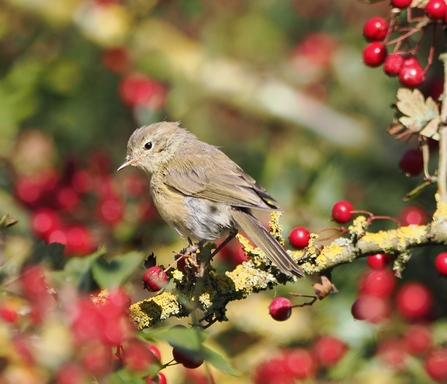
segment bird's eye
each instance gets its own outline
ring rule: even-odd
[[[151,141],[148,142],[147,141],[144,145],[145,150],[149,150],[151,149],[153,145]]]

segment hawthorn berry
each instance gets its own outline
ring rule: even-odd
[[[289,299],[282,297],[278,297],[274,299],[273,299],[269,307],[269,313],[273,319],[277,320],[278,321],[284,321],[288,319],[291,315],[292,307],[292,305]]]
[[[332,217],[336,222],[341,223],[346,223],[352,220],[353,216],[353,208],[352,204],[347,201],[340,201],[335,204],[334,205],[332,209]]]
[[[432,379],[438,382],[445,382],[447,379],[447,348],[440,347],[431,351],[427,356],[425,360],[425,369],[426,371]]]
[[[400,9],[404,9],[409,7],[411,5],[412,1],[413,0],[391,0],[391,2],[392,6]]]
[[[149,268],[144,272],[143,279],[144,288],[150,291],[155,292],[160,290],[166,285],[167,281],[167,276],[165,271],[160,267],[158,266],[154,266]]]
[[[164,374],[158,371],[156,379],[154,376],[149,376],[145,378],[145,382],[148,384],[167,384],[167,380]]]
[[[387,56],[387,50],[385,44],[376,41],[371,43],[367,45],[363,51],[363,62],[368,66],[373,67],[377,67],[383,64]]]
[[[57,212],[49,208],[40,208],[32,213],[31,218],[31,227],[34,233],[40,237],[44,239],[48,239],[48,236],[54,231],[62,227],[62,223],[60,218]]]
[[[422,84],[425,80],[425,74],[423,68],[419,64],[419,63],[411,65],[412,64],[406,64],[404,60],[403,65],[399,73],[399,80],[402,85],[410,87],[416,87]]]
[[[417,206],[410,206],[403,208],[399,214],[399,218],[403,226],[404,225],[421,225],[427,223],[428,219],[427,213],[421,208]]]
[[[142,105],[147,106],[155,110],[159,110],[163,108],[166,97],[166,88],[160,83],[142,74],[135,73],[128,75],[122,79],[119,85],[119,94],[124,103],[132,107]]]
[[[192,353],[178,347],[174,347],[172,351],[173,357],[175,361],[181,364],[186,368],[193,369],[197,368],[203,364],[204,360],[204,359],[201,355],[196,352]]]
[[[132,339],[127,342],[124,348],[123,359],[125,366],[129,368],[132,371],[136,372],[140,372],[147,371],[150,366],[155,363],[155,356],[147,347],[144,343],[136,339]]]
[[[283,359],[284,369],[286,374],[297,380],[304,380],[314,376],[317,369],[317,362],[315,357],[312,352],[306,349],[302,348],[296,348],[287,351]]]
[[[408,176],[416,176],[420,174],[423,170],[423,159],[422,152],[418,149],[408,149],[405,153],[399,163],[399,168]]]
[[[444,20],[446,16],[447,9],[447,5],[444,0],[431,0],[426,4],[425,9],[425,11],[430,18],[437,20]]]
[[[98,203],[96,209],[96,216],[102,221],[107,224],[111,226],[118,224],[122,221],[124,214],[124,204],[118,196],[113,195],[109,195],[101,199]]]
[[[392,272],[388,270],[383,271],[372,271],[367,273],[361,278],[360,283],[359,290],[361,294],[366,295],[380,297],[385,298],[389,296],[393,291],[395,286],[395,278]]]
[[[390,255],[384,254],[380,253],[382,254],[369,255],[367,258],[367,266],[373,270],[379,271],[384,270],[393,259]]]
[[[408,319],[417,319],[426,316],[431,308],[432,300],[431,292],[422,284],[415,282],[410,282],[403,285],[398,292],[396,298],[396,304],[398,310],[402,316]]]
[[[436,269],[441,275],[446,276],[447,276],[447,252],[442,252],[436,257],[435,261],[435,265]]]
[[[433,341],[432,333],[430,329],[426,326],[418,324],[410,326],[405,332],[403,336],[403,342],[407,353],[412,355],[425,353],[432,347]]]
[[[310,238],[310,232],[304,227],[297,227],[293,229],[292,230],[289,235],[289,239],[290,245],[296,249],[302,249],[308,246]]]
[[[334,365],[342,358],[346,351],[347,346],[344,342],[337,338],[330,336],[321,336],[315,343],[313,347],[313,351],[317,360],[322,366],[326,367],[330,367]]]
[[[364,26],[363,31],[363,36],[369,41],[382,41],[386,37],[389,25],[385,19],[381,17],[373,17],[367,21]]]
[[[158,361],[162,360],[161,359],[161,354],[159,349],[153,344],[147,344],[146,347],[151,351]]]
[[[387,300],[381,297],[371,296],[367,295],[363,295],[356,300],[352,305],[351,312],[354,318],[358,320],[365,320],[371,323],[376,324],[382,322],[390,317],[391,311],[389,304]]]
[[[402,342],[396,338],[392,338],[381,341],[378,345],[377,352],[379,358],[383,363],[391,368],[398,370],[404,368],[405,360],[405,350]]]
[[[387,56],[384,62],[383,69],[386,74],[390,76],[398,76],[403,65],[404,61],[403,57],[399,54],[394,53]]]

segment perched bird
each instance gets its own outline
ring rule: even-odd
[[[177,122],[159,122],[135,130],[128,141],[126,161],[119,167],[118,171],[131,165],[142,169],[150,179],[150,192],[154,203],[163,219],[186,241],[215,241],[226,236],[234,237],[241,228],[246,234],[285,275],[303,277],[303,271],[277,241],[252,213],[252,209],[271,211],[280,210],[274,203],[274,199],[252,177],[247,174],[234,162],[216,147],[201,141],[194,135],[185,129],[181,128]]]

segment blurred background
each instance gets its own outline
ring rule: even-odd
[[[0,0],[0,211],[19,219],[19,223],[2,237],[0,258],[18,266],[38,240],[66,243],[65,255],[87,255],[105,243],[111,256],[134,250],[157,253],[159,264],[170,265],[173,251],[185,246],[160,218],[151,204],[146,177],[136,170],[127,169],[117,174],[115,170],[125,159],[127,140],[135,128],[161,120],[176,121],[203,140],[220,147],[274,196],[284,211],[281,221],[286,239],[292,228],[302,225],[314,233],[334,225],[329,216],[334,203],[341,199],[350,201],[355,208],[402,219],[403,224],[426,222],[434,210],[433,189],[429,188],[413,202],[404,202],[402,197],[418,184],[419,178],[406,178],[397,165],[408,148],[417,148],[417,142],[397,142],[386,132],[391,122],[398,81],[385,76],[381,70],[364,67],[360,57],[365,44],[362,34],[363,24],[372,16],[387,16],[388,3],[366,4],[351,0],[227,0],[218,2],[195,0]],[[343,381],[355,373],[360,378],[384,376],[381,382],[395,382],[409,373],[381,369],[379,361],[358,351],[376,343],[380,334],[403,333],[408,325],[400,314],[392,312],[385,326],[353,320],[350,309],[358,294],[359,276],[366,270],[366,259],[335,269],[332,277],[340,292],[313,306],[294,310],[290,320],[279,325],[267,313],[271,297],[285,295],[290,291],[312,294],[311,279],[228,305],[230,322],[210,327],[214,346],[228,355],[242,374],[241,378],[217,377],[219,383],[249,383],[258,365],[272,357],[272,351],[290,345],[307,347],[320,336],[332,334],[355,351],[349,363],[328,377]],[[438,295],[426,318],[439,319],[445,314],[443,281],[438,278],[432,263],[439,249],[424,249],[415,254],[400,284],[416,279]],[[236,241],[215,264],[223,271],[242,259]],[[423,87],[426,95],[439,96],[441,82],[434,70]],[[168,382],[194,382],[200,374],[191,379],[179,367],[167,369]],[[148,296],[141,288],[142,266],[136,273],[130,288],[134,300]],[[395,228],[394,222],[384,220],[373,225],[372,230]]]

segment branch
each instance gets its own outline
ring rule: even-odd
[[[438,194],[441,201],[447,202],[447,53],[440,54],[440,59],[443,63],[444,67],[444,87],[441,111],[441,119],[439,131],[439,150],[438,181]]]
[[[287,277],[277,271],[259,249],[250,246],[248,240],[239,235],[237,236],[251,260],[236,267],[233,271],[218,276],[213,269],[208,268],[203,278],[195,280],[189,278],[179,270],[175,270],[170,274],[177,287],[169,292],[164,292],[154,297],[133,304],[130,308],[130,315],[141,330],[172,317],[185,317],[198,308],[203,314],[203,319],[209,322],[225,320],[226,305],[231,301],[243,299],[253,293],[272,289],[277,285],[292,281],[297,281],[295,277]],[[447,243],[447,203],[438,200],[438,207],[430,224],[418,226],[412,225],[375,233],[367,232],[367,228],[370,224],[366,216],[358,216],[349,228],[348,237],[340,237],[324,248],[316,244],[319,235],[313,234],[308,248],[304,251],[289,252],[308,275],[331,270],[337,266],[371,254],[382,253],[394,254],[396,257],[393,268],[397,276],[401,275],[409,258],[410,253],[413,248],[429,245]],[[272,234],[282,242],[281,227],[278,222],[279,214],[274,212],[270,223]]]

